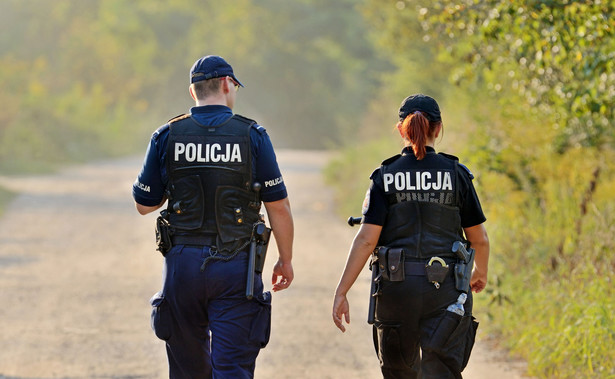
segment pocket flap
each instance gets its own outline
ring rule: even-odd
[[[391,273],[396,273],[404,263],[404,250],[401,248],[396,248],[394,249],[389,249],[388,254],[388,268]]]

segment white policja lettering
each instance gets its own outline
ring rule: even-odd
[[[210,162],[223,162],[240,163],[242,162],[240,145],[227,143],[223,146],[217,143],[211,144],[203,144],[187,143],[187,144],[176,142],[174,150],[174,161],[179,162],[182,157],[188,162],[201,162],[205,163]]]
[[[414,190],[421,191],[431,190],[430,189],[448,191],[452,190],[452,182],[451,173],[447,171],[437,171],[434,179],[430,172],[415,172],[414,178],[411,172],[384,173],[383,177],[385,193],[389,191],[389,186],[393,185],[396,191],[410,191]]]

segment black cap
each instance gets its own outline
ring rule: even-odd
[[[190,71],[190,82],[193,83],[204,80],[221,77],[231,76],[239,85],[243,87],[243,85],[234,75],[232,67],[222,57],[213,55],[208,55],[197,60],[193,65]]]
[[[414,94],[404,99],[400,106],[399,113],[399,117],[400,121],[405,119],[409,115],[417,111],[423,112],[429,121],[434,122],[442,121],[439,107],[436,101],[432,97],[421,94]]]

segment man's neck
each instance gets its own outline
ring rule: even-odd
[[[223,97],[208,97],[208,98],[196,100],[195,103],[196,106],[217,105],[229,106],[228,105],[226,99]]]

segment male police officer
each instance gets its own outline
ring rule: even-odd
[[[167,206],[158,220],[164,226],[161,238],[169,238],[169,246],[160,250],[165,254],[164,287],[152,299],[152,326],[157,336],[166,341],[170,378],[252,378],[259,349],[267,344],[269,336],[271,299],[269,292],[263,293],[262,277],[257,273],[251,300],[246,297],[249,247],[255,224],[260,220],[259,211],[263,200],[279,251],[279,258],[273,269],[273,291],[286,289],[293,280],[292,256],[293,222],[288,197],[270,140],[264,128],[251,120],[231,113],[240,84],[231,67],[222,57],[209,55],[196,60],[190,72],[191,83],[189,91],[196,104],[188,114],[174,118],[153,133],[141,172],[132,188],[137,210],[143,215],[157,210],[167,201]]]

